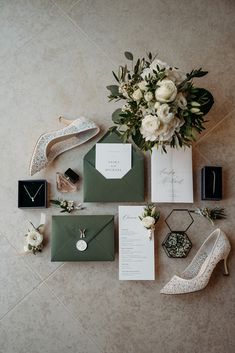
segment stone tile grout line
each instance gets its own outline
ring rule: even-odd
[[[69,309],[63,302],[54,292],[48,285],[46,282],[45,280],[43,284],[46,286],[49,291],[51,295],[51,296],[55,297],[58,302],[63,306],[66,311],[72,318],[72,319],[78,323],[82,330],[84,335],[85,336],[97,346],[98,350],[99,348],[100,353],[103,353],[104,352],[102,348],[95,342],[93,338],[88,335],[87,334],[82,324],[77,317],[73,315],[73,314]]]
[[[118,65],[118,64],[111,60],[111,59],[102,48],[98,46],[96,42],[94,42],[91,38],[76,22],[63,10],[62,10],[58,4],[53,1],[55,0],[50,0],[57,8],[61,14],[73,24],[77,31],[81,32],[82,35],[87,38],[87,40],[99,50],[109,61],[113,65]],[[72,7],[72,8],[77,5],[82,1],[80,0]]]

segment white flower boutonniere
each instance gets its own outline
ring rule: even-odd
[[[32,229],[29,229],[27,233],[25,235],[25,240],[24,251],[28,253],[28,252],[32,252],[34,255],[38,252],[41,252],[43,247],[43,228],[44,224],[42,224],[36,228],[33,224],[34,223],[30,222]]]
[[[154,235],[155,227],[160,217],[160,212],[159,212],[154,204],[148,204],[144,209],[144,211],[142,215],[140,216],[139,217],[144,227],[149,230],[149,239],[151,240]]]

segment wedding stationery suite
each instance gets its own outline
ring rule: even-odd
[[[131,168],[132,160],[131,162],[132,150],[132,145],[128,143],[129,144],[117,143],[100,143],[96,145],[96,168],[105,178],[110,179],[120,179],[128,173]]]
[[[144,227],[139,218],[139,216],[143,213],[144,207],[142,206],[119,206],[119,280],[155,280],[155,272],[154,249],[154,236],[149,240],[149,231]]]
[[[160,149],[154,148],[152,153],[151,160],[151,196],[152,202],[186,203],[193,203],[193,187],[192,164],[192,149],[187,147],[178,149],[172,148],[167,148],[167,154]]]
[[[112,132],[108,131],[92,148],[84,157],[84,170],[83,174],[84,184],[84,188],[83,192],[84,198],[84,202],[143,202],[145,197],[144,188],[144,157],[142,152],[138,151],[135,147],[130,144],[124,144],[122,141],[119,133],[115,131]]]

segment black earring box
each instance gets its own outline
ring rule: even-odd
[[[48,205],[47,198],[48,184],[46,180],[19,180],[18,183],[18,208],[47,208],[47,203]]]
[[[201,199],[204,200],[213,200],[217,201],[222,199],[222,167],[212,166],[205,166],[201,171]]]

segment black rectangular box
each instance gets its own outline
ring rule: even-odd
[[[222,198],[222,167],[212,166],[205,166],[205,167],[201,169],[201,199],[204,200],[221,200]]]
[[[47,194],[48,186],[47,181],[43,179],[44,180],[19,180],[18,183],[18,208],[46,208],[47,206]]]

